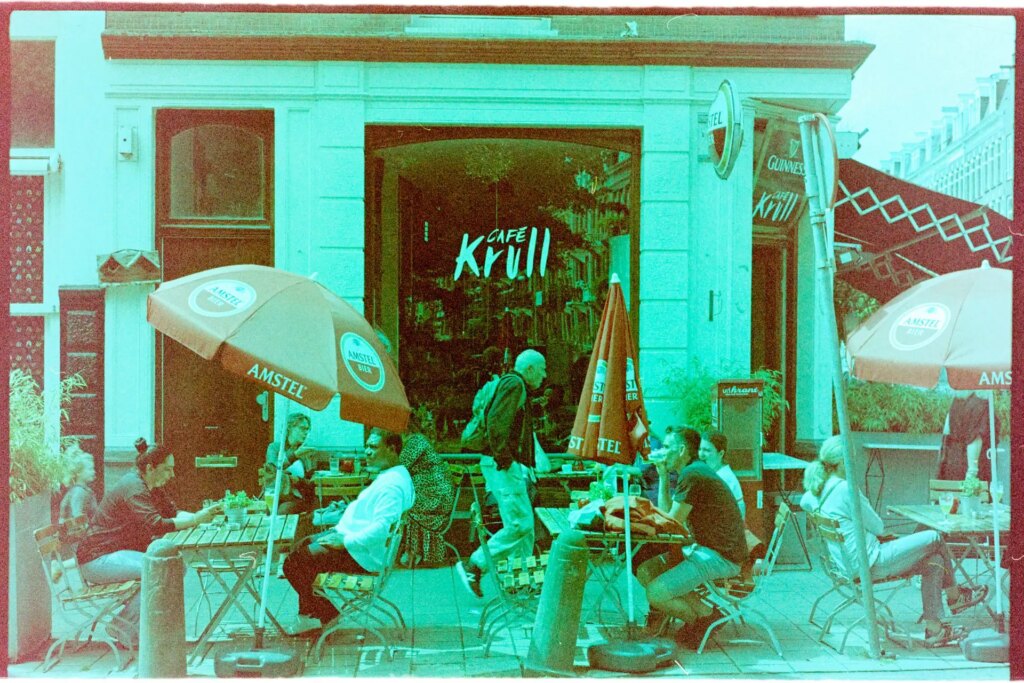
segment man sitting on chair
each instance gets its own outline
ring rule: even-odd
[[[653,610],[681,619],[685,624],[676,638],[687,645],[696,645],[706,629],[720,614],[704,605],[694,591],[704,582],[738,575],[748,554],[743,521],[734,496],[720,477],[696,456],[699,446],[699,437],[692,429],[675,430],[666,436],[664,445],[674,457],[665,459],[669,465],[674,464],[680,470],[676,490],[669,497],[667,467],[658,464],[662,481],[660,485],[659,508],[690,529],[697,544],[685,550],[682,561],[658,575],[646,585],[647,599]]]
[[[384,569],[387,542],[392,528],[413,505],[415,495],[411,477],[407,469],[398,463],[403,441],[399,435],[375,428],[368,437],[365,450],[368,469],[380,471],[375,479],[347,507],[334,529],[304,538],[284,562],[284,575],[299,596],[299,616],[291,632],[299,633],[320,628],[336,617],[338,612],[328,599],[312,594],[312,585],[318,574],[323,572],[378,573]]]

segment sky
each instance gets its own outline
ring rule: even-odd
[[[917,141],[919,132],[929,132],[933,123],[941,117],[942,106],[958,106],[960,93],[973,92],[978,77],[986,77],[1013,63],[1015,23],[1014,17],[964,15],[862,15],[846,17],[846,39],[873,43],[876,47],[854,77],[851,100],[839,111],[840,121],[836,128],[841,131],[869,131],[861,139],[861,148],[855,156],[857,160],[877,168],[893,152],[900,150],[903,144]]]

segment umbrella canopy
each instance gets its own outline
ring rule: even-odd
[[[322,285],[306,277],[259,265],[235,265],[208,270],[164,283],[148,298],[147,319],[156,329],[208,360],[214,360],[227,370],[312,409],[322,410],[335,395],[341,394],[341,418],[394,431],[404,431],[410,412],[405,390],[390,359],[370,324],[350,305]]]
[[[632,465],[637,454],[646,455],[649,451],[647,440],[648,423],[638,376],[637,352],[634,346],[620,281],[614,273],[610,281],[609,295],[602,316],[580,399],[576,417],[569,441],[568,452],[579,458],[613,464],[617,463]]]
[[[915,185],[850,159],[839,161],[839,195],[835,208],[835,240],[858,249],[841,259],[836,276],[884,303],[915,284],[935,276],[978,266],[986,258],[995,266],[1009,268],[1012,258],[1011,246],[1013,239],[1010,220],[986,207]]]
[[[1010,387],[1011,338],[1012,270],[990,268],[985,263],[979,268],[961,271],[933,278],[916,285],[883,306],[851,333],[846,343],[853,376],[861,379],[913,385],[930,388],[937,386],[941,370],[945,369],[949,385],[956,389],[1000,389]]]

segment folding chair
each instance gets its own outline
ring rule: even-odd
[[[64,525],[51,525],[35,531],[35,537],[52,598],[57,601],[62,613],[75,625],[71,633],[56,640],[49,648],[44,659],[43,671],[49,671],[63,656],[65,648],[70,641],[78,641],[83,634],[89,634],[86,643],[95,638],[110,647],[115,656],[119,670],[131,661],[131,652],[123,662],[120,650],[107,631],[112,627],[128,633],[135,627],[119,616],[117,611],[140,590],[141,581],[134,580],[117,583],[91,585],[83,579],[77,582],[70,581],[71,572],[66,570],[70,562],[77,575],[81,577],[75,556],[65,559],[67,549],[62,540],[71,530],[66,522]],[[103,626],[102,634],[96,631],[97,626]]]
[[[471,503],[464,509],[460,509],[460,503],[465,499],[468,493],[472,496],[471,500],[480,500],[479,491],[483,490],[484,480],[479,464],[467,465],[449,464],[450,471],[455,492],[455,497],[449,519],[442,533],[445,545],[455,556],[457,562],[462,560],[461,555],[456,547],[448,539],[448,534],[457,520],[466,520],[472,523]]]
[[[512,637],[512,625],[517,621],[532,628],[549,558],[548,553],[525,557],[515,556],[496,562],[490,552],[487,541],[491,535],[483,521],[479,503],[475,501],[471,507],[471,528],[481,547],[486,567],[486,574],[491,577],[496,593],[483,607],[478,628],[478,636],[485,639],[484,656],[488,656],[495,637],[504,624]]]
[[[724,616],[709,625],[705,632],[697,652],[701,654],[714,630],[725,623],[746,623],[758,626],[764,630],[777,654],[782,657],[781,647],[767,618],[752,603],[762,595],[772,574],[780,552],[785,531],[792,517],[792,510],[784,502],[779,508],[775,518],[775,526],[764,556],[754,564],[750,576],[713,582],[705,582],[703,600],[721,611]]]
[[[849,625],[837,650],[841,654],[852,630],[867,619],[866,603],[859,576],[853,576],[846,568],[852,566],[845,543],[846,539],[839,527],[839,522],[828,516],[812,512],[810,516],[825,547],[822,557],[826,572],[833,583],[833,589],[843,598],[842,602],[831,611],[821,627],[818,641],[827,644],[826,638],[837,616],[853,605],[860,605],[865,611]],[[897,592],[911,585],[909,574],[872,581],[876,619],[886,638],[895,642],[904,641],[906,647],[911,647],[913,640],[909,633],[898,625],[888,604]],[[838,566],[828,547],[837,547],[841,550],[842,566]],[[821,595],[812,608],[812,615],[821,599]]]
[[[400,608],[382,595],[395,566],[402,537],[408,522],[407,512],[390,529],[386,543],[384,566],[379,574],[349,574],[338,572],[319,574],[312,585],[314,594],[328,599],[340,613],[325,626],[314,648],[314,655],[319,661],[323,646],[329,636],[357,617],[363,616],[363,626],[380,640],[389,658],[393,659],[394,649],[377,625],[384,628],[399,627],[404,637],[406,626]]]

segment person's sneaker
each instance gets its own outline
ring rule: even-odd
[[[938,648],[953,645],[960,641],[966,634],[966,630],[961,627],[954,627],[947,623],[942,623],[941,628],[934,632],[926,627],[923,645],[928,648]]]
[[[982,602],[988,596],[988,586],[984,585],[975,587],[960,585],[960,589],[958,597],[955,601],[948,603],[951,615],[956,615]]]
[[[467,570],[464,562],[460,561],[456,565],[457,572],[467,590],[474,594],[477,598],[482,598],[483,594],[481,584],[481,579],[479,571],[475,571]]]
[[[322,628],[322,624],[321,620],[307,615],[299,614],[295,620],[290,625],[288,631],[290,635],[296,635],[316,630]]]
[[[676,639],[677,643],[684,645],[694,650],[698,649],[709,626],[724,616],[716,606],[709,615],[697,618],[681,627],[676,634]]]
[[[652,636],[659,636],[665,629],[670,619],[669,615],[651,607],[647,615],[645,626],[646,632]]]

